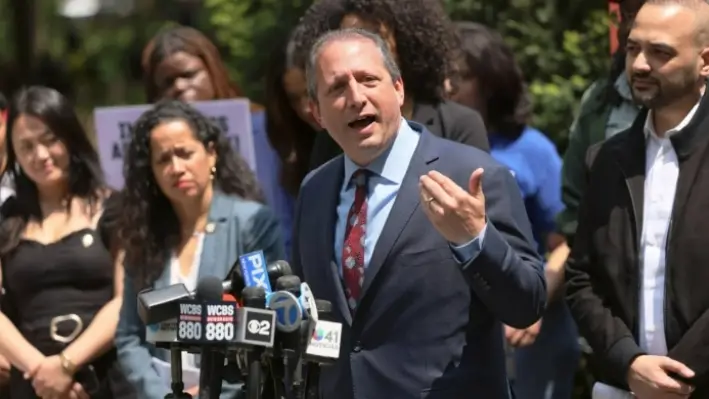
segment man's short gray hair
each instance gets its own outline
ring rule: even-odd
[[[314,101],[317,101],[317,78],[316,74],[317,62],[324,46],[332,42],[338,41],[357,40],[368,40],[374,43],[380,52],[385,66],[392,80],[395,81],[401,78],[401,72],[388,46],[380,36],[365,30],[358,28],[348,28],[330,31],[321,36],[312,46],[306,65],[306,75],[308,96]]]

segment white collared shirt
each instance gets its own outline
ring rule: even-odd
[[[698,109],[698,102],[677,126],[669,130],[661,137],[656,134],[651,110],[648,114],[644,127],[646,142],[646,177],[644,185],[643,224],[640,244],[641,286],[639,324],[639,346],[650,355],[667,355],[667,348],[664,327],[664,317],[666,253],[667,241],[679,172],[678,158],[669,138],[687,126]]]

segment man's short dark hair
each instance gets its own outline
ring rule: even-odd
[[[343,18],[348,15],[354,15],[365,21],[386,26],[393,34],[399,67],[401,71],[403,80],[406,84],[406,92],[415,102],[438,103],[445,98],[444,82],[453,71],[452,55],[456,45],[455,32],[440,0],[320,0],[313,3],[303,17],[302,23],[308,27],[309,31],[302,42],[308,52],[316,38],[321,36],[323,32],[340,28]]]
[[[313,45],[310,51],[306,66],[306,77],[308,94],[313,101],[317,101],[317,85],[316,68],[317,60],[324,46],[332,42],[348,40],[368,40],[374,43],[382,55],[382,60],[392,80],[395,81],[401,78],[401,73],[391,52],[388,46],[380,36],[365,30],[357,28],[348,28],[329,31],[320,37]]]

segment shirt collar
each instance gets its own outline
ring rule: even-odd
[[[365,169],[383,178],[392,183],[401,184],[408,168],[409,162],[403,160],[410,160],[414,153],[418,144],[419,134],[411,128],[405,119],[401,118],[400,124],[392,145],[369,165]],[[344,160],[345,170],[345,176],[344,184],[349,185],[352,176],[360,167],[345,154]]]
[[[681,122],[676,126],[672,128],[665,132],[664,137],[667,138],[679,132],[687,126],[691,121],[696,113],[698,108],[701,101],[701,96],[698,102],[697,102]],[[646,138],[651,137],[655,138],[659,138],[654,126],[653,117],[653,113],[651,109],[647,114],[643,130]]]

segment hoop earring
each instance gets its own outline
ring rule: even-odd
[[[211,169],[210,179],[213,180],[214,180],[216,172],[216,168],[214,165]]]

